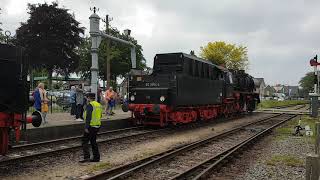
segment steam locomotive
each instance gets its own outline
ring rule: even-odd
[[[33,112],[31,116],[27,117],[27,111],[29,106],[32,105],[32,101],[30,100],[29,93],[30,86],[27,80],[28,67],[28,63],[26,57],[25,59],[23,48],[14,46],[7,44],[0,44],[0,84],[1,82],[0,91],[0,155],[3,155],[7,153],[9,145],[9,141],[11,133],[9,133],[14,131],[15,141],[19,141],[21,134],[21,129],[24,129],[26,127],[26,123],[32,123],[34,127],[39,127],[41,125],[42,117],[40,112]]]
[[[254,111],[258,102],[260,102],[258,94],[254,92],[255,88],[253,77],[240,70],[230,70],[212,63],[212,62],[184,53],[168,53],[166,54],[157,54],[154,58],[153,72],[149,74],[136,73],[131,73],[129,80],[129,103],[128,108],[132,113],[132,118],[136,124],[162,126],[184,124],[200,120],[207,121],[222,116],[230,116],[238,113]]]

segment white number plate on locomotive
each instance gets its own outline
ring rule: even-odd
[[[148,87],[159,87],[161,85],[158,83],[146,83],[145,86]]]

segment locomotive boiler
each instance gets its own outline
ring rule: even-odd
[[[207,121],[222,116],[229,116],[238,113],[254,110],[259,96],[254,91],[255,86],[252,77],[243,71],[230,70],[212,63],[212,62],[202,59],[192,55],[181,53],[169,53],[165,54],[157,54],[154,59],[153,73],[149,74],[132,74],[129,78],[129,109],[132,113],[132,119],[138,124],[162,126],[188,123],[200,120]]]
[[[6,44],[0,44],[0,110],[0,154],[3,155],[7,153],[8,149],[10,136],[12,130],[14,133],[15,141],[19,141],[21,134],[21,128],[27,123],[32,123],[36,127],[40,127],[42,119],[40,112],[33,112],[31,116],[27,117],[27,112],[28,108],[31,103],[29,96],[29,91],[30,87],[27,80],[28,64],[23,52],[22,48]]]

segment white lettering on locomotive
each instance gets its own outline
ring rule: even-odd
[[[145,86],[148,87],[159,87],[160,85],[160,83],[156,83],[152,82],[153,83],[146,83]]]

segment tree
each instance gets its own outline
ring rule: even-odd
[[[2,29],[1,27],[0,29],[0,33],[1,33]],[[0,25],[2,25],[2,22],[0,22]],[[0,11],[2,10],[0,7]],[[1,15],[1,12],[0,13]]]
[[[91,52],[90,54],[91,46],[91,40],[89,37],[85,37],[82,41],[82,42],[77,50],[78,55],[79,53],[80,59],[80,60],[78,68],[76,70],[77,73],[80,74],[81,74],[82,78],[89,79],[91,76],[90,72],[91,64]]]
[[[59,8],[57,3],[53,2],[52,4],[28,4],[28,7],[30,16],[26,23],[21,23],[21,27],[18,28],[16,32],[18,45],[25,47],[27,56],[34,68],[45,68],[48,72],[49,86],[51,89],[52,79],[52,73],[55,72],[66,75],[75,70],[78,66],[80,57],[76,52],[76,48],[81,44],[81,39],[80,34],[84,34],[84,28],[79,26],[79,22],[75,20],[74,15],[68,13],[68,9]]]
[[[0,26],[0,43],[3,42],[4,42],[5,38],[4,34],[2,32],[3,30]],[[2,22],[0,22],[0,25],[2,25]],[[2,10],[0,7],[0,11]],[[1,12],[0,13],[1,15]]]
[[[299,82],[299,85],[302,87],[304,94],[308,94],[308,93],[313,91],[314,89],[314,83],[315,79],[314,72],[308,72],[304,77],[303,76]]]
[[[130,71],[131,67],[131,63],[130,48],[128,45],[124,45],[113,41],[111,41],[110,46],[111,74],[112,86],[115,86],[116,82],[116,78],[121,75],[123,76]],[[91,43],[90,38],[85,38],[83,42],[78,51],[80,55],[81,59],[77,72],[81,72],[84,77],[88,78],[90,77],[91,57],[90,51]],[[138,43],[133,37],[128,37],[121,33],[115,28],[111,28],[109,32],[111,35],[131,42],[136,45],[137,65],[137,69],[146,69],[146,62],[143,56],[142,51],[142,47]],[[107,75],[106,71],[107,67],[106,56],[107,55],[106,50],[106,43],[107,43],[105,39],[103,39],[99,47],[99,51],[98,55],[99,55],[98,61],[99,65],[99,75],[101,79],[105,80],[107,79]]]
[[[238,46],[234,44],[229,44],[225,42],[221,41],[217,41],[215,42],[210,42],[204,47],[200,47],[201,53],[200,51],[200,56],[205,59],[209,60],[218,65],[223,65],[227,68],[229,69],[233,69],[237,70],[242,69],[242,70],[247,69],[248,65],[247,47],[239,45],[240,46]]]

